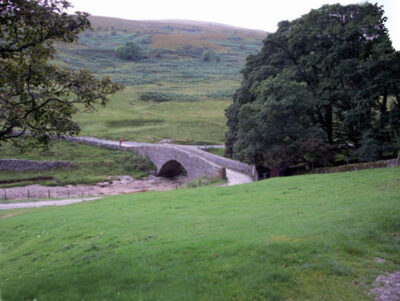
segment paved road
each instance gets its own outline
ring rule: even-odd
[[[249,176],[245,174],[234,171],[230,169],[226,169],[227,183],[228,186],[230,186],[247,183],[253,182],[253,179]]]

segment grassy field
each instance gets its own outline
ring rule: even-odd
[[[9,218],[0,219],[0,287],[2,300],[233,300],[373,300],[368,291],[375,278],[386,271],[394,271],[400,268],[400,168],[387,168],[344,173],[277,178],[233,187],[210,187],[109,197],[96,201],[63,207],[5,211],[0,214]],[[376,256],[385,259],[385,263],[377,263]]]
[[[22,172],[14,171],[0,171],[0,181],[11,180],[16,179],[20,180],[39,177],[51,177],[55,179],[34,182],[46,185],[89,184],[94,184],[98,182],[107,181],[109,176],[124,175],[130,175],[137,178],[147,175],[150,169],[156,169],[149,160],[131,152],[110,150],[88,145],[73,143],[58,141],[60,142],[53,142],[48,151],[42,151],[38,149],[31,149],[24,153],[19,153],[18,150],[8,145],[3,145],[0,149],[0,158],[4,159],[8,158],[45,161],[68,161],[74,163],[74,167],[63,169],[54,169],[43,171],[26,171]],[[22,186],[32,184],[32,181],[27,180],[17,183],[0,185],[0,189],[9,186]]]
[[[76,118],[82,129],[81,135],[117,140],[122,137],[126,140],[146,142],[157,142],[163,139],[171,139],[174,143],[191,144],[222,144],[224,140],[224,134],[226,130],[224,111],[229,104],[230,100],[225,100],[215,101],[211,100],[195,101],[171,101],[160,103],[139,100],[137,89],[130,87],[123,92],[116,95],[110,103],[104,108],[99,108],[95,113],[82,113]]]

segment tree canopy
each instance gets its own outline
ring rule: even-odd
[[[247,58],[246,67],[242,70],[243,78],[241,88],[236,91],[232,105],[226,111],[228,130],[226,137],[226,154],[257,165],[259,169],[287,164],[303,162],[310,165],[328,165],[341,158],[358,161],[368,161],[394,155],[397,151],[400,134],[400,54],[393,49],[386,27],[383,8],[369,3],[358,5],[326,5],[291,22],[287,21],[280,22],[277,32],[268,35],[260,52]]]
[[[79,126],[71,118],[78,112],[77,103],[88,110],[93,109],[96,104],[105,105],[109,100],[108,95],[115,93],[123,88],[119,83],[114,83],[107,77],[98,79],[87,70],[74,71],[60,68],[50,61],[55,53],[54,42],[65,42],[70,43],[76,41],[80,32],[90,27],[88,14],[79,12],[71,15],[65,12],[71,5],[65,0],[2,0],[0,6],[0,143],[9,140],[33,139],[40,142],[46,143],[50,135],[59,135],[64,134],[73,135],[79,133]]]

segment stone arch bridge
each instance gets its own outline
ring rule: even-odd
[[[188,180],[206,176],[211,177],[223,177],[227,176],[229,184],[231,176],[242,177],[242,182],[249,182],[253,180],[257,180],[257,174],[254,166],[237,161],[217,156],[202,150],[196,146],[192,146],[168,144],[158,144],[129,142],[125,142],[120,147],[118,141],[105,140],[89,137],[70,137],[68,136],[63,139],[73,142],[77,142],[113,149],[119,149],[134,152],[149,158],[153,162],[157,169],[157,175],[169,177],[176,176],[185,170]]]

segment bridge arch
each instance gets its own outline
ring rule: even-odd
[[[143,144],[139,146],[130,147],[130,150],[138,153],[149,158],[157,168],[157,175],[160,176],[168,174],[172,174],[170,176],[181,173],[180,165],[186,172],[187,179],[190,180],[204,176],[217,177],[223,174],[224,168],[220,166],[208,161],[200,156],[182,148],[170,145],[159,145]]]
[[[167,177],[169,178],[174,177],[180,175],[187,175],[187,171],[182,164],[175,160],[170,160],[166,162],[165,162],[159,170],[158,172],[158,176]]]

